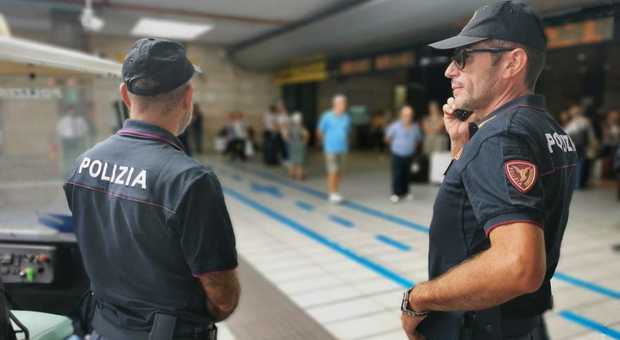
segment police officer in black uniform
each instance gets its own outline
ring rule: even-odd
[[[120,94],[130,111],[130,118],[118,132],[86,152],[77,159],[75,168],[64,186],[69,207],[73,213],[76,233],[96,303],[93,324],[97,339],[126,340],[216,339],[215,323],[228,317],[238,304],[240,288],[236,272],[237,262],[234,233],[224,200],[220,184],[213,171],[187,156],[178,137],[191,122],[193,89],[190,80],[199,70],[190,63],[183,46],[175,42],[157,39],[140,39],[130,50],[123,64]]]
[[[525,3],[501,1],[479,9],[457,36],[432,44],[435,49],[454,49],[454,58],[444,73],[451,81],[453,95],[443,107],[445,125],[450,136],[453,159],[436,198],[430,232],[429,267],[430,281],[421,283],[406,292],[402,305],[402,325],[409,339],[547,339],[542,313],[552,308],[551,279],[556,268],[573,190],[577,158],[575,146],[553,117],[545,109],[544,98],[534,94],[535,84],[545,64],[546,40],[540,18]]]

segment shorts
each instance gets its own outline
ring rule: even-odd
[[[332,173],[337,173],[341,171],[344,165],[345,159],[345,153],[337,153],[339,154],[331,153],[325,153],[325,157],[327,172],[331,174]]]

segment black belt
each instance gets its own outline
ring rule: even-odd
[[[217,340],[217,328],[214,323],[206,327],[191,327],[183,326],[177,327],[176,323],[177,319],[175,316],[159,313],[155,314],[153,325],[150,331],[137,331],[122,328],[107,320],[97,308],[94,314],[92,323],[95,330],[105,338],[109,340],[188,340],[192,339],[213,340]]]

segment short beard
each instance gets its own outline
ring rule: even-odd
[[[492,102],[495,97],[495,92],[493,91],[496,86],[497,81],[492,75],[496,66],[494,64],[489,70],[489,78],[485,79],[485,83],[489,85],[481,92],[483,95],[477,98],[470,97],[464,100],[460,108],[462,109],[474,111],[482,109],[488,106]]]

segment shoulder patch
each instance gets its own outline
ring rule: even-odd
[[[538,176],[538,172],[536,166],[530,162],[521,160],[513,160],[509,161],[505,161],[504,168],[506,176],[514,187],[518,190],[523,193],[527,193],[533,188]]]

